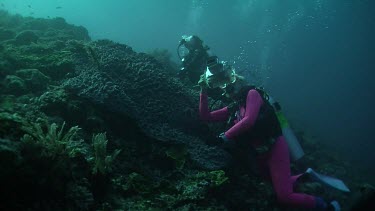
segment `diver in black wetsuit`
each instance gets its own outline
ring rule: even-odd
[[[206,64],[209,57],[209,47],[203,44],[203,42],[198,36],[193,35],[189,36],[183,36],[182,40],[181,40],[177,50],[177,53],[182,62],[182,66],[179,73],[180,78],[183,79],[187,78],[191,83],[196,83],[199,79],[206,69]],[[180,54],[183,46],[187,52],[187,54],[183,56]]]

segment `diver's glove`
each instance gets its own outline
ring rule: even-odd
[[[209,138],[207,143],[210,145],[213,145],[221,147],[225,144],[229,143],[230,140],[229,139],[225,137],[224,133],[220,133],[222,134],[216,136],[215,138],[210,139]]]
[[[222,133],[218,136],[218,141],[219,139],[220,144],[223,148],[228,150],[233,149],[235,145],[234,141],[229,139],[226,137],[224,132]]]
[[[202,93],[206,93],[206,92],[208,88],[208,87],[205,74],[202,74],[200,77],[200,79],[197,84],[198,84],[199,87],[200,85],[201,91]]]
[[[231,141],[226,137],[224,132],[222,133],[217,137],[222,140],[222,142],[226,143]]]

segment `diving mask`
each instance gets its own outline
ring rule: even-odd
[[[207,68],[205,73],[206,83],[209,88],[219,88],[223,89],[229,85],[230,84],[234,83],[236,80],[235,74],[235,70],[231,68],[225,71],[222,71],[216,74],[213,74],[207,66]]]

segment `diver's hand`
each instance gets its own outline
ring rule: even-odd
[[[202,87],[207,87],[207,85],[205,73],[201,75],[199,81],[198,80],[198,85]]]
[[[198,84],[201,88],[201,92],[205,92],[208,88],[207,82],[206,79],[205,73],[200,76],[200,81],[199,79]]]
[[[225,135],[225,133],[222,133],[217,137],[222,140],[223,143],[230,142],[230,141]]]
[[[221,133],[218,137],[218,139],[222,148],[224,148],[226,150],[230,150],[234,149],[235,145],[235,144],[232,140],[228,139],[225,135],[225,133]]]
[[[209,139],[209,141],[207,142],[209,145],[213,145],[220,146],[224,145],[226,141],[224,141],[229,139],[225,138],[225,134],[224,136],[223,133],[219,135],[218,135],[213,138]]]

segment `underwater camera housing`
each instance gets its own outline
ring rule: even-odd
[[[223,64],[224,63],[219,62],[219,60],[217,56],[212,56],[207,59],[207,70],[213,75],[217,75],[215,74],[222,73],[224,71]]]

